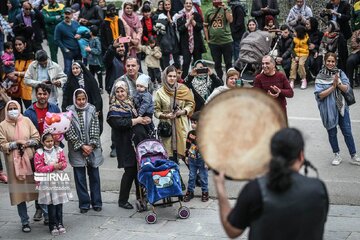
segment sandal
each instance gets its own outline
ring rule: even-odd
[[[30,228],[29,224],[26,224],[22,226],[22,230],[24,233],[28,233],[31,232],[31,226]]]

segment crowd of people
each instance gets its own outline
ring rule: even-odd
[[[118,206],[127,209],[132,209],[133,205],[129,201],[131,187],[135,182],[137,199],[140,197],[136,156],[133,146],[157,133],[171,160],[177,163],[183,159],[189,168],[189,185],[183,199],[188,202],[193,198],[195,186],[200,186],[202,193],[201,200],[205,202],[209,200],[207,167],[198,149],[196,141],[196,125],[201,109],[217,95],[225,91],[243,86],[242,74],[249,63],[241,63],[245,43],[264,36],[270,47],[267,52],[261,55],[261,63],[250,64],[254,75],[253,87],[260,89],[278,102],[286,114],[286,99],[294,96],[295,83],[300,80],[302,89],[308,89],[308,81],[315,81],[315,96],[323,124],[327,131],[334,156],[332,165],[339,165],[342,161],[337,139],[337,125],[341,129],[353,164],[360,165],[351,129],[348,100],[345,95],[352,93],[352,88],[359,86],[358,69],[360,62],[360,10],[354,7],[360,1],[351,4],[343,0],[332,0],[325,4],[319,16],[314,16],[310,7],[302,0],[297,0],[284,21],[280,25],[277,17],[280,13],[277,0],[253,0],[250,15],[239,0],[230,0],[226,3],[220,0],[213,0],[210,9],[204,11],[199,0],[124,1],[120,12],[115,5],[104,0],[7,0],[8,14],[0,17],[1,88],[0,93],[0,149],[6,158],[7,176],[0,161],[0,180],[9,183],[11,204],[17,206],[24,232],[31,232],[26,202],[36,200],[36,212],[33,220],[40,221],[43,217],[53,236],[66,232],[62,215],[62,205],[71,199],[71,192],[46,190],[46,186],[37,193],[33,188],[35,182],[32,172],[46,173],[63,171],[69,163],[73,167],[75,186],[79,201],[80,213],[86,213],[91,208],[96,211],[102,211],[101,186],[99,168],[104,161],[100,138],[105,126],[104,117],[111,129],[111,157],[117,157],[119,168],[125,168],[121,181]],[[71,110],[72,114],[71,124],[65,135],[68,146],[68,162],[63,151],[64,144],[45,127],[46,112],[59,113]],[[251,223],[236,221],[232,214],[226,223],[242,229]],[[214,63],[214,70],[208,67],[203,55],[207,50],[207,45]],[[103,108],[102,96],[105,92],[109,94],[109,110]],[[63,66],[58,64],[58,51],[59,47],[63,57]],[[319,18],[326,22],[324,32],[319,29]],[[296,149],[295,157],[302,161],[302,149]],[[43,48],[43,39],[49,44],[50,56]],[[152,117],[159,119],[159,125],[155,128]],[[87,190],[86,174],[89,178],[90,196]],[[21,185],[23,192],[14,191]],[[218,187],[222,188],[221,182],[218,178]],[[225,75],[222,64],[223,59],[225,64]],[[25,159],[23,164],[19,164],[20,159]]]

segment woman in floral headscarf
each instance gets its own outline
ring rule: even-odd
[[[172,133],[170,137],[160,136],[163,143],[170,157],[172,157],[174,161],[177,161],[176,156],[176,152],[181,157],[185,156],[185,143],[187,135],[190,129],[189,128],[188,116],[191,116],[195,108],[195,103],[194,98],[189,88],[182,84],[177,82],[176,69],[174,66],[169,66],[163,71],[162,82],[163,86],[156,92],[154,103],[155,117],[161,120],[159,122],[166,122],[170,124],[172,129]]]
[[[150,124],[151,120],[149,117],[138,117],[136,110],[132,101],[129,97],[129,91],[127,83],[123,81],[118,81],[114,87],[114,95],[110,96],[110,105],[107,120],[112,129],[115,138],[114,140],[117,154],[118,168],[124,168],[125,171],[122,177],[118,203],[119,207],[127,209],[133,209],[133,205],[129,201],[129,195],[133,182],[135,182],[137,199],[140,198],[137,176],[137,167],[136,156],[132,142],[132,140],[136,146],[141,141],[147,138],[147,134],[144,125]]]
[[[23,232],[30,232],[29,219],[27,212],[26,202],[37,200],[38,195],[35,189],[35,183],[32,169],[30,161],[34,154],[34,148],[38,143],[40,139],[38,131],[29,118],[25,117],[21,114],[21,107],[17,101],[11,100],[6,104],[5,109],[6,113],[5,120],[0,123],[0,150],[4,153],[8,177],[9,189],[11,205],[17,205],[18,212],[21,220]],[[19,147],[23,148],[24,154],[22,159],[24,164],[22,164],[14,160],[19,158],[20,152]]]

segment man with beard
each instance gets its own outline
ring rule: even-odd
[[[278,101],[284,112],[287,117],[286,104],[287,106],[286,98],[292,98],[294,94],[293,90],[291,87],[289,82],[284,73],[277,71],[276,66],[276,62],[271,56],[267,55],[262,58],[262,73],[258,74],[255,79],[254,83],[254,87],[264,90],[265,92]]]
[[[32,122],[39,132],[40,135],[42,135],[44,130],[44,126],[45,118],[47,112],[56,113],[61,112],[57,105],[48,102],[50,96],[51,90],[46,84],[40,82],[35,88],[35,92],[37,101],[30,106],[24,113],[24,116],[28,117]],[[42,215],[44,215],[44,224],[48,224],[48,218],[47,205],[39,205],[37,200],[35,202],[36,211],[33,218],[34,221],[39,221],[42,219]]]
[[[118,41],[114,41],[112,45],[108,48],[104,56],[103,62],[106,67],[105,87],[106,91],[110,94],[114,84],[115,80],[121,77],[124,73],[125,51],[125,47],[123,43],[119,43]],[[111,131],[111,135],[112,143],[111,148],[110,157],[116,157],[116,151],[114,142],[113,131]]]
[[[32,99],[34,103],[37,97],[36,95],[35,88],[39,83],[44,83],[50,87],[51,91],[49,98],[49,102],[58,105],[58,88],[62,87],[65,83],[67,81],[67,77],[60,66],[56,63],[50,60],[45,50],[39,50],[35,56],[35,60],[29,66],[25,74],[24,80],[26,85],[30,85],[33,89],[32,94]]]
[[[81,60],[80,48],[77,40],[75,37],[78,27],[80,26],[78,22],[72,21],[73,13],[71,8],[65,8],[64,11],[65,16],[64,20],[57,25],[55,29],[54,37],[55,41],[60,48],[63,54],[64,58],[64,72],[68,75],[71,70],[72,60]]]

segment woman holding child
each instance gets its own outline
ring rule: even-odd
[[[136,110],[132,101],[129,97],[129,91],[127,83],[124,81],[118,81],[115,85],[115,94],[110,96],[110,104],[107,121],[114,132],[117,156],[118,164],[118,168],[124,168],[125,171],[122,177],[118,203],[119,207],[127,209],[133,209],[133,205],[129,203],[129,196],[132,184],[135,180],[137,198],[140,197],[138,190],[139,189],[137,177],[137,167],[136,156],[132,142],[136,145],[141,141],[147,138],[147,133],[144,126],[152,122],[149,117],[138,117]]]

